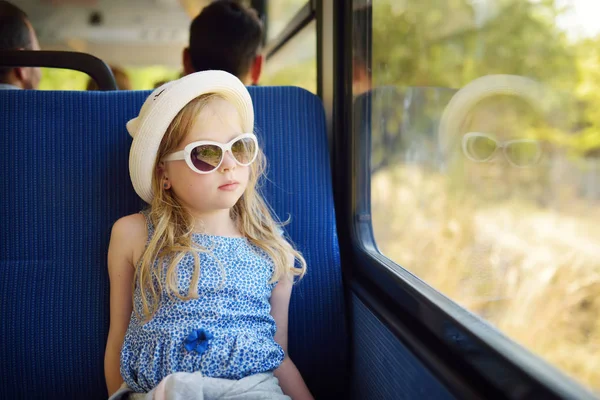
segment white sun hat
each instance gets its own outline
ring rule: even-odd
[[[184,106],[197,97],[204,94],[213,93],[218,94],[235,106],[239,114],[244,132],[253,132],[254,124],[254,111],[251,97],[245,85],[236,76],[224,71],[213,70],[194,73],[163,85],[154,90],[146,100],[142,106],[138,116],[127,122],[126,127],[133,140],[129,156],[129,169],[131,181],[136,192],[145,202],[151,203],[153,197],[152,186],[152,179],[158,150],[163,137],[171,122]]]

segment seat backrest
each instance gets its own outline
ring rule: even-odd
[[[148,92],[47,92],[0,90],[0,102],[3,106],[0,128],[1,170],[0,188],[2,229],[0,235],[0,376],[0,398],[78,398],[95,399],[106,398],[103,364],[104,349],[109,325],[109,287],[106,258],[111,226],[119,217],[139,211],[144,205],[133,190],[128,174],[128,155],[131,141],[125,127],[126,121],[136,115]],[[345,315],[323,108],[317,97],[301,89],[288,87],[249,88],[255,104],[257,130],[269,162],[268,177],[262,192],[280,219],[292,218],[286,232],[307,258],[309,270],[305,278],[295,287],[290,308],[290,354],[313,393],[319,398],[339,398],[347,372]]]

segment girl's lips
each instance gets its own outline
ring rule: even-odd
[[[239,185],[239,183],[234,181],[233,182],[229,182],[223,185],[219,186],[219,190],[230,191],[236,190]]]

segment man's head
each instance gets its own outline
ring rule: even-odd
[[[40,50],[40,48],[36,34],[27,16],[21,9],[6,1],[0,1],[0,50]],[[39,68],[27,67],[7,68],[0,68],[0,83],[4,83],[11,84],[26,89],[37,89],[41,76],[41,72]]]
[[[246,84],[256,84],[260,76],[263,58],[260,52],[263,36],[263,25],[255,10],[248,8],[238,1],[230,0],[218,0],[205,7],[197,17],[191,22],[189,47],[184,50],[183,61],[185,74],[206,70],[223,70],[236,76]]]

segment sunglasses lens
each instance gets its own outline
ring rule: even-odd
[[[254,158],[257,151],[256,143],[253,139],[249,138],[242,138],[233,143],[231,150],[232,154],[237,161],[241,164],[246,165],[250,163]]]
[[[496,142],[492,139],[485,136],[473,136],[468,138],[465,148],[467,155],[474,160],[479,161],[484,161],[490,158],[496,150],[497,146]]]
[[[194,148],[191,153],[191,159],[194,166],[199,170],[203,172],[209,172],[213,170],[218,166],[221,161],[223,153],[220,147],[213,145],[201,145]]]
[[[538,161],[541,154],[540,149],[537,142],[533,142],[528,141],[526,142],[516,142],[509,144],[506,148],[506,154],[511,162],[518,166],[527,166],[535,164]]]

